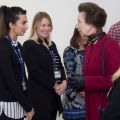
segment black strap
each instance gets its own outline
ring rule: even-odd
[[[104,47],[102,47],[102,75],[104,78],[105,73],[105,69],[104,66],[105,68],[104,57]],[[101,109],[102,101],[103,96],[103,92],[101,92],[100,98],[100,102],[99,109]]]
[[[105,70],[104,65],[105,67],[104,58],[104,47],[102,47],[102,75],[104,78]]]

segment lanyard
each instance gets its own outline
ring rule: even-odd
[[[54,72],[54,76],[56,83],[59,83],[57,84],[61,83],[61,71],[59,63],[59,57],[54,51],[52,48],[54,47],[53,44],[48,48],[47,49],[51,57],[52,61],[53,68]],[[44,46],[43,43],[44,42],[40,39],[38,39],[38,42]],[[45,42],[47,43],[46,39]]]
[[[16,46],[14,46],[14,42],[13,44],[11,37],[10,39],[10,36],[8,36],[8,40],[12,46],[13,49],[16,55],[16,57],[17,57],[20,64],[20,76],[22,81],[24,81],[24,77],[25,73],[24,68],[24,63],[20,49],[18,45]]]
[[[61,71],[59,65],[59,59],[58,55],[56,55],[54,51],[50,49],[48,49],[49,52],[51,56],[53,65],[54,72],[54,76],[57,83],[60,83],[61,81]]]
[[[58,61],[59,59],[57,55],[55,54],[53,50],[48,49],[49,52],[51,56],[53,65],[54,70],[60,69],[59,68],[59,64],[56,64],[60,61]]]

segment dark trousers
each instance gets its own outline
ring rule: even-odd
[[[16,119],[8,118],[3,112],[0,116],[0,120],[24,120],[24,118],[18,119]]]
[[[57,112],[57,110],[53,110],[51,113],[50,117],[46,119],[49,120],[47,119],[52,120],[56,120]],[[34,116],[32,120],[40,120],[42,119],[36,116]]]
[[[57,112],[57,110],[56,110],[52,111],[52,112],[50,120],[56,120]]]
[[[120,120],[120,78],[117,78],[119,79],[115,81],[113,86],[109,94],[108,99],[108,105],[104,112],[103,113],[101,118],[103,118],[100,120]]]

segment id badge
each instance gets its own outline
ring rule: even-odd
[[[57,70],[54,71],[55,79],[60,79],[61,77],[61,71]]]

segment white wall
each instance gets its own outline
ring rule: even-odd
[[[112,24],[120,20],[120,13],[119,15],[120,7],[120,1],[118,0],[80,0],[0,0],[0,5],[16,6],[20,6],[27,10],[28,19],[28,23],[30,27],[34,15],[39,11],[45,11],[49,13],[51,17],[53,22],[53,26],[52,39],[57,44],[60,55],[62,56],[63,51],[65,47],[69,45],[69,41],[73,33],[73,31],[74,27],[77,22],[78,11],[77,8],[80,3],[88,1],[97,3],[98,4],[105,9],[108,15],[107,22],[106,21],[105,31],[107,31]],[[30,30],[30,28],[29,28],[24,37],[21,37],[19,38],[21,43],[23,43],[28,38]]]
[[[105,9],[108,15],[108,16],[105,28],[103,29],[106,31],[108,31],[109,27],[114,23],[120,20],[120,12],[119,14],[120,8],[120,0],[0,0],[0,5],[16,6],[20,6],[27,10],[28,19],[28,23],[30,27],[34,15],[39,11],[46,11],[51,17],[53,22],[53,26],[52,39],[57,45],[60,55],[62,56],[63,51],[65,47],[69,45],[69,41],[73,33],[74,27],[77,22],[78,11],[77,8],[80,3],[85,2],[87,1],[96,3],[98,4]],[[29,28],[24,37],[20,37],[19,39],[22,44],[28,37],[29,36],[30,28]]]

